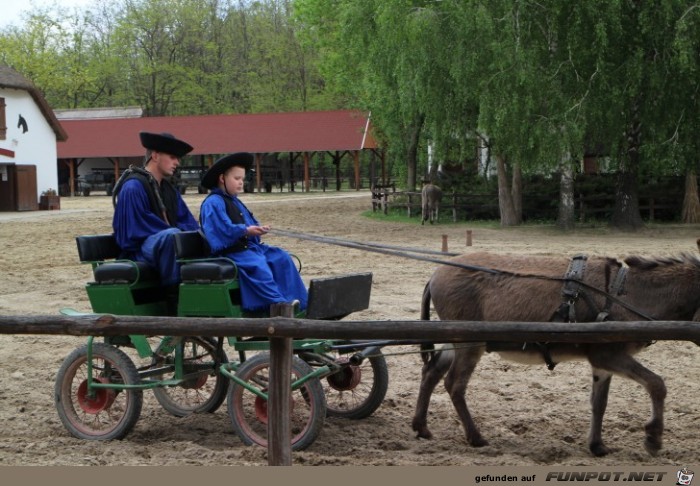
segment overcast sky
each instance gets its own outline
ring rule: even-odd
[[[91,0],[30,0],[29,2],[18,0],[3,0],[0,9],[0,29],[6,27],[11,24],[18,26],[22,24],[22,12],[33,10],[33,6],[46,6],[57,5],[63,8],[67,8],[71,9],[75,7],[82,7],[90,4]]]

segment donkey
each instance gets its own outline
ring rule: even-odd
[[[430,298],[440,319],[449,320],[545,322],[549,321],[646,320],[698,320],[700,316],[700,259],[691,255],[654,259],[631,256],[622,261],[605,257],[580,258],[578,263],[565,257],[506,256],[483,253],[457,256],[449,262],[460,266],[441,265],[434,273],[424,289],[420,318],[430,320]],[[664,400],[667,394],[664,380],[634,359],[633,355],[651,344],[646,342],[592,344],[544,343],[477,343],[468,347],[450,346],[442,351],[424,355],[422,378],[412,427],[418,438],[432,438],[426,422],[430,397],[440,379],[444,376],[446,388],[465,430],[467,442],[476,448],[487,445],[468,409],[465,398],[468,382],[484,352],[496,351],[504,358],[528,364],[547,363],[551,370],[556,363],[568,360],[589,360],[593,376],[591,396],[592,414],[588,446],[593,456],[603,456],[611,452],[602,440],[602,425],[612,375],[616,374],[634,380],[643,386],[651,397],[652,411],[651,419],[645,426],[645,449],[653,456],[662,448]]]
[[[422,189],[421,195],[422,211],[422,217],[421,224],[423,225],[426,220],[429,220],[430,224],[438,221],[439,204],[440,204],[442,197],[442,192],[439,186],[428,183]]]

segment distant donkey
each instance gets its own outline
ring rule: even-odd
[[[429,220],[431,225],[434,221],[438,221],[439,204],[440,204],[442,197],[442,192],[439,187],[428,182],[423,188],[421,193],[422,207],[422,217],[421,224],[423,225],[426,220]]]

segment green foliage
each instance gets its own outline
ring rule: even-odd
[[[96,2],[85,10],[63,11],[56,6],[45,9],[31,8],[26,24],[0,32],[0,62],[4,62],[34,81],[54,108],[139,105],[149,115],[167,115],[289,111],[336,108],[341,106],[324,92],[324,82],[315,66],[317,51],[314,47],[302,46],[295,35],[298,29],[291,17],[292,0],[236,1],[230,0],[116,0],[112,2]]]

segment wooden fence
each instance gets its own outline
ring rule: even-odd
[[[450,193],[444,194],[440,208],[441,212],[446,209],[451,212],[452,222],[458,222],[460,213],[471,219],[498,219],[499,213],[498,194],[464,194]],[[408,217],[421,216],[421,193],[410,191],[396,191],[393,186],[378,186],[372,189],[372,205],[373,213],[380,210],[387,215],[390,208],[398,208],[405,209]],[[614,195],[605,195],[587,196],[579,194],[576,198],[577,219],[582,222],[589,218],[609,219],[614,207]],[[639,198],[641,212],[651,222],[655,220],[658,212],[662,210],[674,210],[680,218],[680,208],[665,201],[662,196],[647,195]],[[552,198],[546,195],[540,195],[533,198],[545,198],[544,201],[552,207],[548,219],[557,219],[556,205],[552,205]],[[533,210],[528,208],[528,201],[525,197],[523,213],[526,217]],[[532,198],[529,199],[532,207]]]
[[[93,314],[84,316],[43,315],[25,316],[0,316],[0,334],[68,335],[81,336],[116,336],[133,334],[187,336],[268,336],[270,340],[270,399],[268,403],[268,465],[291,465],[291,442],[289,430],[290,373],[292,354],[291,338],[301,338],[371,340],[399,339],[404,340],[430,340],[436,342],[480,342],[484,341],[593,343],[666,340],[692,341],[700,346],[700,323],[684,321],[637,321],[589,323],[452,321],[326,321],[278,317],[254,319],[226,318],[180,318],[166,317],[98,315]]]

